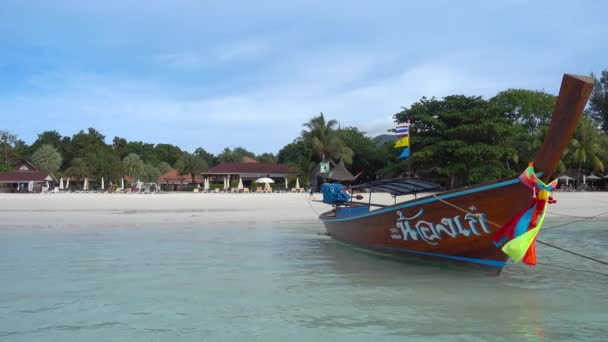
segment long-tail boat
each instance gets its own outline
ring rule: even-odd
[[[546,183],[554,174],[557,165],[576,127],[593,87],[593,80],[587,77],[566,74],[563,78],[556,104],[545,139],[533,162],[519,177],[498,180],[490,183],[442,192],[432,184],[418,179],[406,178],[372,182],[352,188],[366,188],[370,195],[377,191],[389,192],[394,196],[408,194],[427,193],[421,197],[392,205],[384,205],[363,201],[357,202],[337,197],[324,202],[333,204],[334,209],[319,216],[331,238],[348,244],[382,253],[413,255],[420,257],[486,267],[500,273],[509,258],[532,265],[536,264],[534,243],[548,205],[553,202],[551,194],[557,182]],[[329,192],[338,190],[327,188]]]

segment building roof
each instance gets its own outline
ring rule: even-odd
[[[289,166],[284,164],[270,163],[222,163],[209,169],[208,174],[238,174],[242,173],[263,174],[284,174],[293,173]]]
[[[171,171],[159,177],[159,183],[165,183],[163,184],[172,183],[190,183],[192,180],[190,175],[179,175],[179,174],[176,169],[172,169]],[[197,183],[201,183],[203,182],[201,178],[197,176],[195,176],[195,182]]]
[[[14,170],[17,171],[39,171],[32,163],[27,161],[28,160],[22,160],[15,164],[15,166]]]
[[[27,182],[31,181],[38,182],[47,180],[51,181],[55,180],[54,176],[48,172],[40,171],[13,171],[11,172],[0,172],[0,182],[5,183]]]
[[[328,176],[328,178],[332,180],[343,181],[353,181],[356,179],[346,168],[342,159],[333,169],[332,168]]]

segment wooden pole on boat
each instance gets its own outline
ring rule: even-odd
[[[593,88],[594,82],[592,78],[583,76],[564,74],[558,98],[556,104],[546,136],[542,145],[534,160],[534,170],[543,172],[541,179],[546,182],[552,177],[558,163],[562,156],[562,154],[574,132],[581,115]]]

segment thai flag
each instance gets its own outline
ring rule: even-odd
[[[400,126],[397,126],[395,130],[395,135],[399,137],[402,137],[409,136],[409,125],[404,125]]]

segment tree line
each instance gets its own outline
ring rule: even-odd
[[[338,127],[337,120],[327,119],[323,112],[303,124],[303,130],[294,141],[281,148],[276,155],[272,153],[255,154],[241,147],[226,148],[216,156],[199,146],[192,154],[172,144],[155,144],[115,137],[110,144],[105,142],[105,136],[93,128],[82,130],[70,137],[61,135],[56,131],[44,131],[30,146],[9,130],[0,130],[0,170],[11,170],[11,162],[20,159],[30,160],[40,169],[66,176],[93,177],[117,180],[126,175],[136,179],[153,182],[161,175],[174,168],[182,175],[189,175],[193,182],[196,175],[220,162],[240,162],[245,155],[261,162],[289,164],[306,182],[320,161],[343,160],[360,182],[381,178],[402,176],[410,169],[416,176],[441,183],[449,188],[476,184],[519,174],[534,157],[542,142],[556,101],[556,96],[545,92],[522,89],[508,89],[487,100],[479,96],[451,95],[441,99],[424,97],[393,115],[395,124],[411,121],[410,159],[398,159],[391,136],[370,137],[355,127]],[[604,70],[599,77],[592,76],[596,83],[584,115],[577,128],[558,167],[559,172],[574,170],[579,178],[583,174],[592,172],[603,174],[608,161],[608,70]]]

